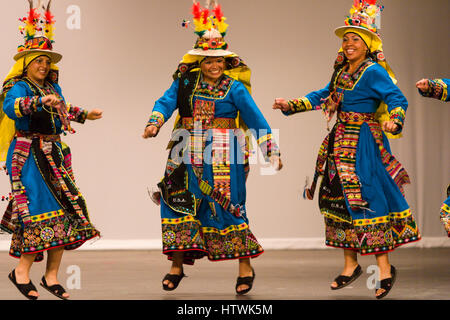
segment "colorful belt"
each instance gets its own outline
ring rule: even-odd
[[[16,134],[17,137],[21,137],[26,138],[31,140],[34,139],[39,139],[48,142],[60,142],[61,140],[60,135],[48,135],[44,134],[36,133],[21,131],[17,131]]]
[[[375,113],[368,113],[348,112],[342,112],[342,111],[338,113],[337,117],[340,122],[356,122],[371,121],[375,121]]]
[[[236,123],[235,119],[229,118],[215,118],[210,121],[207,120],[199,121],[201,123],[202,129],[236,129]],[[182,127],[185,129],[190,130],[194,129],[194,118],[190,117],[186,117],[182,118]]]

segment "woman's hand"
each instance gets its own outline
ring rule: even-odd
[[[335,102],[332,95],[330,95],[330,96],[326,98],[325,105],[326,105],[326,109],[330,115],[333,115],[336,111],[339,105],[339,103]]]
[[[387,122],[383,122],[382,127],[383,131],[390,133],[394,133],[398,131],[399,127],[399,126],[392,121],[385,121]]]
[[[90,111],[89,111],[86,118],[89,120],[94,120],[101,119],[103,111],[100,109],[94,109]]]
[[[275,168],[276,171],[280,171],[282,169],[283,165],[280,157],[276,155],[274,155],[270,157],[270,161],[271,165]]]
[[[145,139],[153,137],[156,137],[159,131],[159,128],[153,125],[149,125],[151,126],[147,126],[142,137]]]
[[[274,103],[273,105],[273,109],[279,109],[282,111],[286,112],[290,110],[291,108],[288,102],[288,101],[283,98],[276,98]]]
[[[428,79],[423,79],[421,80],[416,83],[416,87],[422,92],[428,92],[429,88],[429,84]]]
[[[47,106],[53,107],[56,109],[60,109],[62,105],[61,102],[60,98],[59,98],[55,95],[48,95],[41,98],[42,105],[43,104]]]

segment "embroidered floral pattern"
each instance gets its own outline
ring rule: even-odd
[[[209,260],[224,260],[256,256],[262,253],[263,249],[258,242],[245,223],[239,226],[231,226],[225,230],[219,230],[212,228],[202,228],[200,222],[192,217],[188,216],[180,219],[162,219],[162,227],[163,253],[170,255],[171,252],[178,251],[183,251],[188,258],[197,259],[207,256]]]
[[[326,245],[338,248],[351,249],[359,251],[362,255],[387,252],[391,251],[396,247],[403,244],[419,240],[421,237],[419,233],[413,216],[410,214],[402,218],[393,218],[388,216],[378,220],[384,221],[380,223],[370,221],[370,223],[364,224],[358,224],[355,220],[351,223],[336,220],[331,217],[325,217],[326,231]]]
[[[346,68],[343,68],[341,72],[338,76],[336,80],[336,86],[345,90],[353,90],[354,87],[359,80],[366,69],[375,63],[372,60],[368,59],[361,63],[361,64],[355,72],[351,74],[343,70]]]
[[[232,84],[234,81],[230,76],[224,75],[220,81],[216,86],[211,85],[204,81],[199,81],[199,82],[195,91],[195,95],[207,98],[218,99],[223,99],[227,94],[230,89]]]
[[[67,216],[60,216],[28,225],[22,229],[18,229],[13,233],[10,251],[10,255],[18,258],[23,254],[27,254],[38,253],[35,261],[42,261],[43,257],[42,251],[49,249],[64,246],[66,250],[74,249],[78,247],[88,240],[100,234],[91,226],[77,226],[76,222],[72,221]]]
[[[404,125],[405,117],[405,110],[401,107],[396,107],[389,113],[390,117],[391,122],[392,121],[399,126],[398,130],[393,134],[399,133],[402,129]]]
[[[37,111],[38,107],[40,103],[40,98],[39,96],[36,96],[32,97],[26,97],[18,98],[16,99],[14,107],[16,116],[19,118],[23,117],[23,116],[31,114],[33,112]]]
[[[159,113],[161,112],[153,111],[151,116],[147,124],[147,126],[153,125],[157,127],[157,128],[161,128],[165,122],[163,114]]]

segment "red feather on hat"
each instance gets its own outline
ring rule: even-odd
[[[36,8],[32,9],[30,9],[28,17],[28,22],[31,24],[35,24],[38,19],[40,18],[40,14],[38,13]]]
[[[220,5],[217,5],[214,9],[213,11],[215,16],[217,20],[217,21],[221,22],[223,17],[223,13]]]
[[[196,2],[195,1],[192,8],[192,12],[194,19],[199,19],[201,18],[202,10],[200,3]]]
[[[203,19],[203,24],[207,24],[208,22],[209,10],[208,8],[204,8],[202,11]]]

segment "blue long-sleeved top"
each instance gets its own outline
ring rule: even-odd
[[[272,140],[272,130],[250,94],[244,85],[239,81],[226,77],[230,80],[229,87],[223,90],[223,96],[217,97],[212,97],[201,92],[194,91],[193,104],[194,106],[197,99],[209,101],[214,100],[215,105],[214,118],[226,118],[235,119],[239,113],[242,118],[248,127],[253,130],[254,135],[262,149],[273,153],[276,148]],[[180,80],[176,79],[162,97],[156,101],[153,110],[149,123],[161,127],[170,118],[177,107],[178,92]],[[266,145],[270,142],[269,146]]]
[[[25,81],[19,81],[8,91],[3,104],[3,110],[9,118],[15,121],[15,125],[18,130],[29,132],[31,115],[37,113],[47,113],[46,109],[50,111],[50,107],[44,107],[41,101],[41,96],[36,94]],[[78,107],[75,107],[70,104],[66,104],[68,113],[73,116],[72,120],[82,123],[85,121],[88,112]],[[53,134],[62,134],[62,124],[59,116],[52,115],[48,119],[51,123]],[[55,83],[51,83],[52,87],[65,103],[66,103],[60,86]],[[52,112],[56,114],[56,110]],[[44,121],[43,118],[39,121]]]
[[[390,117],[399,127],[398,134],[403,126],[406,111],[408,107],[407,100],[400,90],[394,83],[385,69],[377,63],[369,63],[366,67],[350,85],[346,87],[339,85],[339,81],[337,82],[336,91],[343,94],[341,102],[341,111],[346,112],[375,113],[383,100],[387,104]],[[325,88],[312,92],[301,98],[288,101],[293,109],[283,114],[287,115],[312,110],[319,110],[322,103],[330,94],[330,83],[328,83]]]

